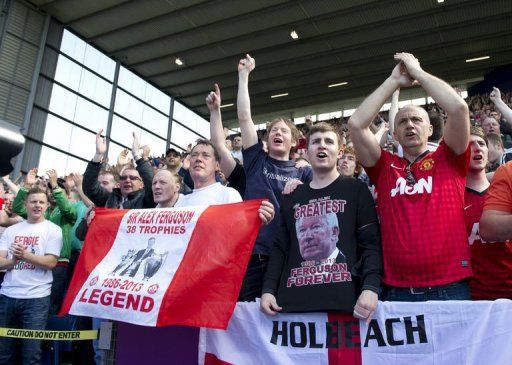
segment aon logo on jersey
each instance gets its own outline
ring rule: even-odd
[[[487,241],[481,238],[480,234],[479,233],[479,222],[478,222],[473,223],[473,224],[471,232],[468,237],[468,242],[471,246],[475,241],[479,241],[482,243],[497,243],[497,241]],[[510,242],[508,240],[504,242],[506,243]]]
[[[428,176],[426,180],[423,178],[419,179],[413,186],[409,186],[405,178],[399,177],[396,182],[396,187],[391,190],[391,197],[395,197],[397,195],[412,195],[428,193],[429,195],[432,191],[432,187],[433,185],[431,176]]]
[[[479,223],[477,222],[473,224],[471,232],[469,236],[468,237],[468,241],[471,246],[477,239],[483,243],[487,242],[481,238],[479,234]]]

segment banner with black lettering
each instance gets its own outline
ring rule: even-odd
[[[254,200],[241,203],[207,206],[141,210],[98,209],[88,233],[60,314],[70,314],[109,319],[147,326],[164,326],[174,324],[214,328],[226,328],[235,306],[242,281],[260,225],[258,210],[262,200]]]
[[[322,364],[351,365],[355,364],[382,365],[449,365],[512,364],[512,300],[498,300],[496,301],[460,301],[409,303],[380,302],[374,317],[369,325],[362,321],[355,320],[351,315],[324,313],[281,314],[272,317],[259,311],[259,302],[238,303],[227,330],[201,329],[199,345],[199,363],[203,365],[255,365],[264,364],[297,365]]]

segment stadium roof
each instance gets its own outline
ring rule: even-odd
[[[254,121],[262,122],[275,115],[300,116],[310,113],[321,113],[352,107],[389,75],[394,63],[392,56],[396,51],[409,51],[417,56],[426,70],[451,82],[456,82],[463,86],[478,79],[499,65],[512,64],[512,0],[334,0],[186,0],[30,0],[36,7],[50,14],[81,37],[201,115],[207,119],[208,111],[204,102],[206,95],[216,81],[222,86],[223,104],[235,103],[223,109],[224,122],[236,127],[237,62],[246,52],[255,57],[257,66],[251,77],[250,90]],[[467,63],[466,59],[489,56],[486,60]],[[285,93],[289,94],[276,99],[270,96]],[[291,37],[291,31],[297,32],[298,40]],[[177,66],[176,57],[184,64]],[[335,87],[327,86],[347,82]]]

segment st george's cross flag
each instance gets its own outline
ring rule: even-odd
[[[379,302],[377,310],[369,325],[364,321],[357,320],[348,314],[322,313],[291,313],[268,316],[259,311],[259,302],[238,302],[227,330],[201,329],[199,344],[199,365],[253,365],[268,364],[291,365],[411,365],[452,365],[456,364],[475,365],[487,364],[512,365],[512,301],[501,299],[496,301],[433,301],[417,303]]]
[[[262,200],[252,200],[247,202],[221,205],[139,210],[97,209],[95,217],[90,227],[69,288],[60,313],[109,319],[147,326],[185,325],[214,328],[226,328],[235,306],[243,278],[261,222],[257,213]]]

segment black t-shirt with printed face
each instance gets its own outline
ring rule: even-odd
[[[281,208],[282,223],[270,259],[262,291],[276,295],[277,303],[287,312],[338,310],[351,312],[359,294],[362,289],[378,291],[382,271],[380,239],[377,216],[372,198],[365,184],[353,178],[339,178],[323,189],[312,189],[308,184],[300,185],[293,194],[283,197]]]

